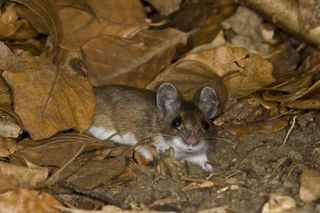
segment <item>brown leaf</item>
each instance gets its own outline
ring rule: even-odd
[[[128,2],[122,2],[114,0],[108,1],[91,0],[90,5],[97,14],[98,18],[95,18],[91,15],[81,10],[69,7],[63,8],[58,11],[62,25],[62,29],[64,37],[62,43],[62,47],[67,49],[78,50],[83,44],[91,39],[101,35],[119,35],[119,26],[122,28],[130,28],[126,31],[132,31],[132,26],[138,29],[140,25],[147,26],[144,22],[145,17],[141,3],[139,1],[135,0]]]
[[[320,172],[319,170],[305,169],[305,171],[304,169],[300,178],[300,185],[299,194],[301,199],[305,202],[311,202],[316,200],[320,198]]]
[[[302,31],[307,30],[305,31],[309,31],[309,30],[319,26],[320,24],[320,2],[315,0],[299,0],[298,2],[299,6],[298,13],[299,13],[298,17],[299,25],[300,26]]]
[[[14,2],[20,3],[32,11],[32,13],[36,14],[38,16],[30,15],[30,12],[26,12],[28,11],[22,9],[19,14],[21,16],[26,19],[30,21],[35,28],[41,32],[49,32],[52,38],[52,42],[54,47],[57,47],[60,43],[62,34],[61,33],[61,25],[58,18],[57,14],[57,10],[54,4],[54,1],[50,0],[40,0],[36,1],[24,0],[11,0]],[[22,12],[25,11],[25,13]]]
[[[260,14],[263,15],[271,21],[284,29],[287,29],[287,31],[296,35],[308,42],[313,44],[316,46],[320,46],[320,27],[315,27],[309,30],[301,30],[301,26],[298,20],[299,15],[298,6],[299,1],[283,0],[279,1],[267,0],[262,1],[250,0],[240,0],[244,4],[251,7]]]
[[[16,10],[15,4],[10,3],[5,5],[2,9],[0,17],[0,37],[2,40],[7,39],[17,40],[26,39],[32,38],[38,35],[38,32],[37,32],[31,27],[30,23],[25,20],[20,18],[17,13]]]
[[[35,163],[39,165],[54,166],[60,168],[64,166],[80,149],[84,144],[85,146],[82,152],[86,152],[98,149],[113,147],[109,143],[99,141],[83,134],[68,133],[70,134],[61,134],[51,138],[44,140],[38,141],[34,141],[27,139],[24,140],[19,143],[23,148],[20,149],[12,155],[10,156],[11,162],[23,165],[25,160]]]
[[[20,126],[12,117],[1,111],[0,112],[0,136],[14,138],[18,138],[19,134],[22,132],[22,128]],[[2,108],[0,104],[0,109]]]
[[[212,69],[212,72],[214,72],[218,75],[223,78],[224,83],[228,91],[229,97],[246,96],[271,83],[275,81],[272,75],[272,64],[265,60],[258,54],[251,54],[244,48],[238,48],[223,46],[215,49],[211,49],[203,51],[195,52],[186,56],[183,60],[192,60],[200,62]]]
[[[169,66],[156,77],[152,82],[147,85],[146,89],[157,89],[160,84],[164,82],[170,82],[177,86],[178,90],[181,92],[184,97],[188,99],[192,99],[197,92],[199,88],[206,86],[211,87],[215,89],[219,99],[219,103],[223,103],[227,96],[227,92],[222,80],[222,78],[217,75],[208,67],[203,64],[196,61],[183,60],[179,60],[179,61]]]
[[[150,83],[147,88],[152,89],[156,88],[162,81],[168,81],[176,84],[183,94],[192,93],[200,87],[203,86],[210,86],[214,88],[221,99],[226,101],[226,87],[229,97],[236,97],[241,95],[246,96],[256,91],[260,88],[273,82],[274,80],[272,76],[272,65],[265,60],[260,56],[256,54],[249,54],[247,50],[243,48],[219,47],[221,48],[200,50],[196,52],[192,52],[174,64],[168,67],[161,73],[157,76],[155,80]],[[221,78],[223,78],[223,83],[221,82]],[[225,101],[219,101],[223,103]]]
[[[243,98],[239,99],[231,99],[224,103],[223,109],[221,114],[214,120],[214,124],[219,126],[227,124],[242,124],[253,123],[258,122],[265,119],[269,115],[270,111],[266,110],[267,109],[261,107],[260,103],[251,98]]]
[[[267,42],[273,39],[274,31],[273,27],[269,25],[265,26],[261,17],[256,13],[248,8],[243,6],[239,6],[236,12],[229,18],[222,23],[223,27],[227,30],[234,32],[234,34],[229,39],[231,44],[236,47],[244,47],[249,49],[253,51],[257,51],[263,54],[269,54],[271,49],[270,46]]]
[[[89,3],[93,9],[96,13],[98,17],[102,17],[110,19],[119,23],[133,24],[136,23],[142,23],[145,21],[146,15],[145,15],[143,6],[140,0],[121,1],[115,0],[102,1],[100,0],[88,0]]]
[[[17,71],[24,71],[26,66],[27,66],[27,62],[22,58],[16,55],[2,42],[0,42],[0,69],[3,70],[7,70],[9,69]]]
[[[96,15],[91,6],[88,2],[88,0],[62,0],[64,1],[59,1],[53,2],[58,6],[67,6],[79,9],[89,13],[93,16],[97,16]]]
[[[2,177],[6,177],[6,179],[9,183],[9,185],[12,185],[10,189],[13,189],[17,187],[22,187],[26,186],[30,187],[34,187],[44,182],[47,178],[49,173],[48,168],[42,167],[37,167],[33,166],[33,167],[18,166],[13,164],[2,162],[0,162],[0,176]],[[1,185],[0,191],[2,192],[9,189],[6,183],[2,184]],[[4,182],[4,180],[1,181]]]
[[[5,138],[1,137],[0,140],[0,157],[7,157],[12,154],[17,150],[18,146],[18,144],[10,139],[9,138]]]
[[[296,202],[295,201],[292,197],[275,194],[271,194],[268,202],[264,204],[261,213],[286,213],[287,211],[290,212],[290,210],[294,210],[296,206]]]
[[[34,139],[40,139],[49,137],[62,130],[73,128],[80,132],[85,131],[91,123],[91,119],[93,115],[95,106],[95,100],[91,84],[84,77],[59,73],[55,67],[42,58],[38,58],[31,63],[35,63],[40,67],[30,68],[25,72],[4,71],[3,76],[12,89],[13,93],[15,111],[20,117],[24,127]]]
[[[280,130],[287,126],[287,120],[280,118],[276,119],[270,120],[269,121],[265,121],[254,123],[243,125],[234,125],[224,126],[223,128],[231,134],[237,136],[241,136],[250,134],[258,132],[270,133],[279,131]]]
[[[89,77],[95,86],[99,86],[107,84],[117,84],[128,85],[138,87],[143,87],[153,79],[157,74],[162,66],[170,63],[174,55],[176,46],[181,43],[184,43],[186,39],[186,34],[173,29],[165,29],[167,30],[155,31],[142,31],[138,33],[133,37],[129,39],[125,39],[113,36],[103,36],[92,39],[83,46],[82,49],[89,72]]]
[[[180,9],[181,0],[164,1],[162,0],[147,0],[152,6],[156,8],[160,15],[162,15],[166,16]]]
[[[57,213],[61,212],[56,207],[62,207],[62,204],[50,195],[48,193],[42,192],[21,188],[11,191],[0,194],[0,212],[13,213],[38,212],[36,213]]]
[[[126,169],[126,159],[122,158],[115,161],[116,158],[109,158],[102,160],[95,161],[97,160],[92,160],[86,161],[83,165],[83,162],[74,162],[74,164],[70,166],[72,171],[72,167],[77,169],[73,171],[70,177],[68,177],[67,181],[74,185],[84,189],[93,189],[102,184],[106,184],[106,183],[120,174]],[[82,165],[78,168],[77,168],[78,164]],[[71,171],[65,171],[69,174]]]

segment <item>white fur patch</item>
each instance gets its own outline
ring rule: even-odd
[[[170,146],[164,139],[160,134],[159,136],[155,137],[154,140],[153,145],[155,146],[158,153],[161,152],[161,153],[166,152],[164,151],[170,148]]]
[[[213,170],[211,165],[209,164],[206,152],[206,144],[203,140],[197,146],[189,146],[183,142],[180,137],[174,137],[171,142],[166,141],[161,135],[154,138],[153,144],[155,145],[157,152],[165,152],[165,150],[169,149],[170,145],[174,148],[175,154],[175,158],[181,160],[185,160],[200,166],[205,170],[209,172]],[[134,134],[130,133],[127,133],[120,135],[114,130],[108,130],[103,127],[92,126],[86,131],[95,137],[102,140],[110,139],[116,143],[133,146],[138,142]],[[145,158],[150,161],[153,161],[153,156],[147,147],[141,146],[135,149]]]
[[[88,132],[95,137],[101,140],[105,140],[109,138],[117,132],[114,130],[108,130],[103,127],[100,127],[92,126],[86,131]]]
[[[179,137],[174,137],[172,141],[172,146],[177,154],[176,158],[180,158],[179,155],[183,155],[185,153],[195,153],[206,149],[206,145],[207,146],[205,141],[201,141],[196,145],[194,146],[185,144],[181,138]]]
[[[111,140],[115,142],[116,143],[127,145],[135,145],[137,142],[135,135],[131,133],[126,133],[122,135],[120,135],[118,134],[113,136],[112,138],[111,136]]]

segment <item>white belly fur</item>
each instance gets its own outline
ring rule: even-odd
[[[109,130],[103,127],[91,126],[87,131],[88,133],[101,140],[105,140],[108,139],[120,144],[129,145],[134,145],[138,142],[135,135],[131,133],[126,133],[122,135],[118,134],[116,130]],[[175,156],[177,159],[186,160],[201,166],[201,167],[207,171],[212,171],[212,166],[208,163],[208,159],[206,153],[201,153],[195,154],[195,152],[192,156],[188,155],[185,155],[180,152],[178,147],[174,146],[173,147],[175,151]],[[170,144],[164,140],[163,136],[155,136],[153,144],[155,146],[158,153],[161,153],[170,148]],[[147,147],[144,146],[136,148],[136,149],[140,154],[148,160],[152,161],[153,157],[151,153]],[[174,140],[178,140],[175,137]]]

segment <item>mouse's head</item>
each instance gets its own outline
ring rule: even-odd
[[[218,105],[218,100],[215,91],[209,87],[204,87],[199,94],[196,101],[186,101],[181,98],[173,85],[169,83],[162,83],[158,90],[156,96],[157,107],[160,113],[162,121],[161,124],[162,134],[165,139],[172,142],[173,147],[177,150],[187,153],[192,153],[204,150],[207,146],[207,141],[211,140],[213,132],[213,128],[211,120],[217,113]]]

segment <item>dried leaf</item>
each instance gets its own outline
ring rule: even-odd
[[[35,63],[36,68],[31,65],[25,72],[4,71],[3,76],[12,89],[13,94],[15,111],[20,117],[24,127],[30,134],[33,139],[38,139],[47,138],[55,134],[59,131],[73,128],[80,132],[84,131],[89,127],[95,108],[95,100],[92,88],[90,82],[84,77],[59,73],[54,66],[42,58],[38,58],[29,64]]]
[[[135,0],[128,2],[122,2],[114,0],[108,1],[90,0],[90,5],[97,14],[98,18],[94,18],[89,14],[83,11],[72,8],[64,8],[59,10],[59,17],[61,20],[64,38],[62,43],[63,47],[75,49],[79,48],[87,41],[100,35],[110,33],[117,34],[118,30],[114,30],[112,26],[110,30],[104,28],[110,28],[109,25],[117,25],[125,27],[135,26],[143,24],[145,17],[141,3],[139,1]],[[125,8],[130,8],[129,10]]]
[[[13,138],[17,138],[22,131],[22,129],[18,123],[12,117],[7,114],[0,111],[0,136]],[[0,110],[2,108],[1,104],[0,106]]]
[[[265,55],[270,53],[271,47],[270,49],[270,44],[273,38],[274,34],[274,29],[271,25],[267,25],[263,23],[263,19],[258,14],[244,6],[240,6],[234,14],[229,18],[222,23],[223,27],[227,30],[234,32],[234,35],[229,39],[231,44],[236,47],[244,47],[248,49],[253,52],[259,52]]]
[[[56,207],[62,207],[62,204],[50,195],[48,193],[31,190],[27,189],[20,188],[13,191],[10,191],[0,194],[0,212],[13,213],[38,212],[36,213],[57,213],[61,212]]]
[[[65,0],[61,1],[57,1],[54,3],[58,6],[67,6],[79,9],[84,11],[87,12],[93,16],[97,16],[96,15],[90,4],[89,5],[88,0]]]
[[[115,0],[102,1],[100,0],[88,0],[89,3],[99,18],[102,17],[107,18],[119,23],[134,24],[138,23],[142,23],[145,21],[146,15],[145,15],[143,6],[140,0],[121,1]]]
[[[293,33],[316,46],[320,46],[320,29],[319,25],[309,30],[301,30],[300,24],[298,20],[299,15],[299,11],[298,2],[300,1],[283,0],[279,1],[267,0],[262,1],[252,0],[240,0],[244,4],[251,7],[260,14],[264,15],[271,21],[284,29],[288,29],[288,32]]]
[[[9,183],[9,185],[11,184],[12,189],[19,187],[34,187],[44,182],[47,178],[49,173],[48,168],[42,167],[35,167],[31,168],[31,167],[18,166],[13,164],[2,162],[0,162],[0,176],[5,178]],[[2,183],[0,189],[1,192],[8,190],[8,187],[6,183],[5,184],[3,179],[2,178]]]
[[[82,49],[89,72],[89,77],[95,86],[99,86],[107,84],[119,84],[139,87],[143,87],[153,79],[157,74],[162,66],[169,64],[173,57],[175,52],[175,47],[179,44],[184,43],[186,39],[186,34],[173,29],[165,29],[167,30],[155,31],[142,31],[138,33],[133,37],[129,39],[125,39],[113,36],[103,36],[92,39],[85,44]]]
[[[3,70],[7,70],[9,69],[17,71],[24,71],[27,65],[26,61],[22,58],[16,55],[2,42],[0,42],[0,69]]]
[[[152,6],[156,8],[160,15],[162,15],[166,16],[180,9],[181,0],[164,1],[162,0],[147,0]]]
[[[15,5],[11,3],[5,5],[1,12],[0,19],[0,37],[2,40],[9,39],[16,40],[27,39],[32,38],[38,35],[38,31],[37,33],[26,20],[22,19],[19,18],[15,8]]]
[[[170,82],[174,84],[186,99],[192,99],[197,92],[203,87],[208,86],[215,89],[216,92],[219,99],[219,109],[225,101],[227,97],[227,92],[223,82],[222,78],[216,74],[207,66],[197,61],[185,60],[180,60],[175,63],[169,66],[158,75],[153,81],[148,84],[146,88],[156,90],[161,83],[166,82]]]
[[[18,148],[18,144],[10,139],[9,138],[5,138],[1,137],[0,140],[0,157],[7,157],[14,153]]]
[[[228,91],[229,97],[246,96],[271,83],[275,81],[272,75],[272,65],[257,54],[250,54],[247,49],[241,48],[235,48],[224,46],[219,48],[196,52],[188,55],[181,60],[188,60],[197,61],[202,63],[210,68],[214,72],[221,77],[223,77],[224,83]]]
[[[34,141],[27,139],[24,140],[19,143],[23,148],[20,149],[10,156],[11,162],[18,164],[24,164],[25,159],[26,160],[39,165],[53,166],[61,168],[63,166],[78,152],[83,145],[85,146],[82,152],[86,152],[99,149],[111,147],[113,146],[109,144],[104,142],[102,142],[88,136],[81,134],[70,133],[68,134],[64,134],[58,135],[49,139],[38,141]]]
[[[316,200],[320,198],[320,172],[319,170],[305,169],[305,171],[304,169],[300,178],[300,185],[299,194],[301,199],[305,202],[311,202]]]
[[[56,12],[57,10],[54,4],[54,1],[50,0],[39,0],[35,1],[29,0],[13,0],[11,1],[19,3],[25,6],[40,18],[36,18],[35,16],[28,15],[30,14],[26,12],[24,16],[23,13],[19,13],[23,18],[27,19],[32,23],[35,28],[39,30],[40,28],[40,32],[46,32],[48,31],[52,37],[52,42],[54,46],[55,47],[56,47],[60,44],[61,38],[61,28],[59,20]]]
[[[294,199],[292,197],[275,194],[271,194],[268,202],[264,204],[263,208],[261,213],[284,213],[287,211],[289,211],[295,209],[296,205],[296,203]]]
[[[298,18],[299,22],[299,26],[301,27],[301,30],[305,30],[307,31],[314,28],[319,26],[320,24],[320,2],[315,0],[300,0],[298,1],[299,7],[298,13],[299,12]]]
[[[276,119],[270,120],[269,121],[265,121],[254,123],[243,125],[234,125],[224,126],[223,128],[231,134],[237,136],[241,136],[250,134],[258,132],[270,133],[279,131],[285,127],[287,126],[287,120],[280,118]]]
[[[73,169],[77,168],[76,170],[72,171],[72,166],[73,165],[69,166],[70,171],[66,171],[66,173],[72,175],[68,177],[67,181],[76,186],[85,189],[93,189],[102,184],[106,184],[109,181],[122,173],[126,168],[126,161],[125,157],[120,159],[114,158],[110,158],[98,161],[94,160],[90,160],[84,163],[82,162],[74,162]],[[78,168],[76,164],[80,164],[82,165]],[[71,171],[73,172],[70,174]]]

